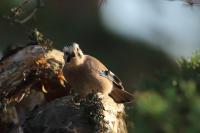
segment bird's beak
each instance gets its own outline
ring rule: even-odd
[[[68,55],[66,62],[69,63],[71,59],[70,55],[69,57]]]

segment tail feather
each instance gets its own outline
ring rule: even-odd
[[[124,90],[117,88],[115,89],[114,89],[110,92],[109,96],[111,96],[116,103],[123,103],[132,102],[134,98],[132,94]]]

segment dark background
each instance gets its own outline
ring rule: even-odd
[[[193,126],[187,128],[187,124],[181,123],[183,116],[179,116],[179,112],[176,110],[172,110],[174,106],[180,105],[183,103],[177,103],[172,106],[170,99],[162,95],[168,88],[174,80],[169,81],[174,73],[180,73],[180,66],[176,63],[176,59],[166,51],[159,46],[155,47],[150,44],[152,43],[137,37],[127,38],[115,33],[104,26],[100,13],[101,8],[107,1],[87,0],[86,1],[80,0],[44,0],[39,6],[37,5],[39,0],[34,0],[24,6],[22,14],[13,19],[21,20],[25,18],[36,8],[38,8],[38,10],[30,20],[23,24],[12,22],[13,21],[4,18],[11,13],[10,9],[17,6],[23,1],[19,0],[1,0],[0,5],[0,50],[2,51],[9,45],[14,45],[23,44],[27,42],[30,31],[36,28],[45,35],[45,37],[50,39],[54,42],[53,47],[61,50],[66,45],[68,45],[72,42],[78,42],[84,53],[89,54],[99,59],[122,80],[126,89],[136,95],[136,100],[133,104],[128,106],[127,110],[129,119],[128,124],[130,132],[137,132],[141,133],[152,132],[169,132],[167,133],[179,132],[183,129],[189,129],[185,132],[193,131],[196,132],[198,128],[197,126],[193,127]],[[177,119],[177,125],[171,122]],[[193,116],[199,115],[200,107],[197,112],[199,112]],[[174,97],[178,97],[175,92]],[[173,95],[170,91],[169,95]],[[199,120],[196,121],[198,124]],[[185,110],[181,108],[180,110]]]

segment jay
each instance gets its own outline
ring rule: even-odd
[[[106,68],[106,66],[97,59],[96,58],[89,55],[84,54],[77,43],[73,43],[73,44],[69,46],[65,46],[63,50],[64,54],[65,66],[64,64],[63,71],[64,75],[69,84],[72,86],[72,92],[77,93],[82,97],[84,97],[90,93],[95,92],[101,93],[104,95],[108,95],[117,103],[123,103],[130,102],[133,100],[133,96],[130,92],[125,91],[121,81],[116,75]]]

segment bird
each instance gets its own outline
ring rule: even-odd
[[[113,73],[100,61],[96,58],[92,56],[83,53],[83,52],[77,43],[72,43],[72,44],[63,48],[64,55],[64,59],[65,63],[63,69],[63,73],[66,80],[70,85],[72,87],[72,91],[73,93],[77,93],[79,96],[84,97],[91,93],[95,92],[98,93],[100,92],[104,95],[108,95],[117,103],[125,103],[132,102],[134,98],[132,94],[126,91],[125,90],[121,80]]]

